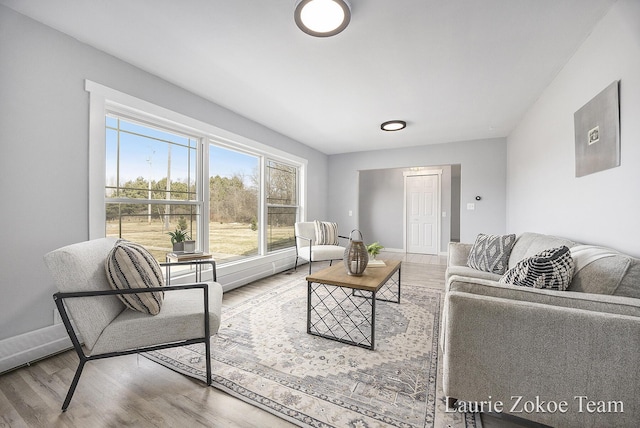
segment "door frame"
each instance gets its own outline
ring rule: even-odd
[[[441,215],[442,217],[441,209],[442,187],[442,169],[435,168],[433,169],[418,169],[403,172],[404,189],[403,218],[403,244],[405,255],[408,249],[407,238],[407,177],[436,175],[438,180],[437,189],[438,192],[436,204],[437,217],[436,222],[436,228],[437,242],[436,255],[439,255],[441,251]]]

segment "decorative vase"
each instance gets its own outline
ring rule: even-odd
[[[187,240],[185,241],[184,242],[184,250],[182,250],[186,253],[194,253],[195,251],[196,241],[194,240]]]
[[[362,234],[358,229],[353,229],[349,236],[349,242],[346,247],[344,254],[343,259],[347,272],[347,274],[361,277],[367,266],[369,258],[367,249],[363,242],[363,238]],[[355,231],[359,234],[359,239],[351,238]]]

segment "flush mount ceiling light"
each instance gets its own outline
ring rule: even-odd
[[[401,120],[390,120],[392,121],[388,121],[381,124],[381,129],[385,131],[398,131],[404,129],[406,126],[406,122]]]
[[[298,0],[294,14],[296,24],[303,32],[316,37],[327,37],[335,35],[344,30],[350,22],[351,14],[349,4],[344,0]]]

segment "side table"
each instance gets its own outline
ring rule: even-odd
[[[166,285],[170,285],[170,274],[172,266],[181,266],[190,265],[195,266],[195,282],[202,282],[202,267],[209,264],[212,268],[212,278],[215,283],[217,280],[216,265],[211,254],[207,253],[166,253],[166,263],[161,263],[161,266],[166,267]]]

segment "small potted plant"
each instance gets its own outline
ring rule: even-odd
[[[190,236],[186,230],[180,228],[176,228],[176,230],[172,232],[168,232],[171,238],[171,242],[173,246],[173,252],[195,252],[195,241],[191,240]]]
[[[371,260],[375,260],[376,257],[384,247],[380,244],[378,242],[374,242],[374,243],[367,245],[367,251]]]

